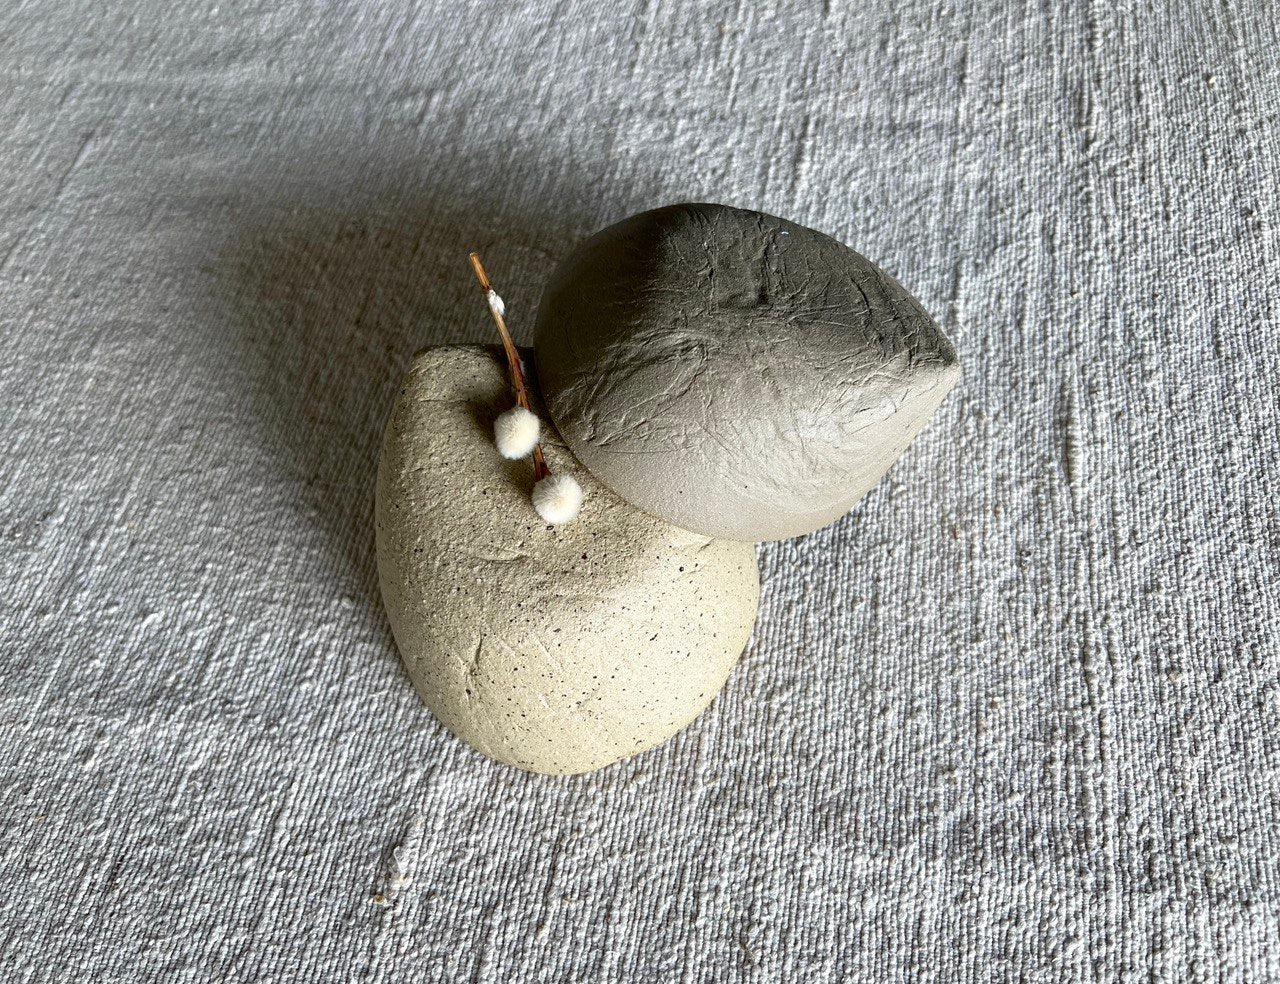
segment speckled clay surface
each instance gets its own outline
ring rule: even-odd
[[[573,472],[587,495],[580,517],[557,529],[540,521],[530,505],[531,464],[502,460],[493,444],[492,419],[512,402],[498,350],[461,345],[425,350],[413,360],[387,426],[379,472],[376,523],[379,573],[385,602],[401,655],[424,702],[455,735],[500,761],[542,773],[574,773],[594,769],[658,744],[695,718],[716,695],[750,636],[760,587],[753,546],[688,533],[638,510],[606,489],[577,463],[549,425],[542,444],[553,472]]]
[[[538,320],[537,367],[549,411],[572,450],[595,475],[629,501],[688,530],[749,541],[783,538],[812,531],[841,516],[881,477],[929,418],[959,377],[955,351],[941,331],[905,289],[864,257],[828,236],[776,217],[719,205],[685,204],[645,212],[608,228],[587,241],[559,267],[545,293]]]

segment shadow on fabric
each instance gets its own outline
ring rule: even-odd
[[[337,167],[331,159],[323,162],[326,181],[312,177],[318,165],[295,167],[292,159],[277,166],[258,164],[270,177],[233,190],[235,222],[214,255],[215,275],[228,294],[212,343],[232,346],[243,388],[227,397],[244,401],[253,437],[277,465],[280,495],[289,496],[303,523],[315,523],[320,537],[302,537],[301,550],[322,542],[336,591],[350,597],[395,654],[378,590],[373,529],[374,492],[382,430],[401,377],[414,352],[432,344],[497,341],[466,256],[472,248],[481,252],[496,286],[507,301],[513,334],[527,345],[543,284],[557,261],[592,228],[593,218],[573,210],[582,197],[567,189],[528,189],[518,175],[487,179],[480,188],[465,161],[438,168],[426,179],[421,164],[351,161]],[[274,540],[264,550],[288,549]]]

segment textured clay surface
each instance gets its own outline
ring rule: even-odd
[[[4,984],[996,984],[1280,984],[1280,20],[1275,3],[788,2],[568,3],[563,0],[11,0],[0,5],[0,431],[0,981]],[[506,302],[517,341],[532,345],[535,307],[556,264],[593,231],[656,204],[701,199],[746,203],[831,233],[890,269],[945,329],[964,360],[964,378],[855,514],[813,534],[757,547],[763,591],[754,639],[708,711],[663,746],[589,775],[551,780],[489,760],[447,734],[409,685],[380,601],[374,557],[374,494],[381,434],[414,352],[429,345],[497,340],[465,257],[478,248]]]
[[[544,296],[538,319],[537,363],[548,409],[575,455],[602,481],[638,506],[692,531],[749,541],[777,539],[810,532],[840,517],[878,481],[932,415],[960,375],[954,348],[906,289],[865,258],[825,234],[762,213],[712,204],[681,204],[641,213],[600,232],[580,246],[557,271]]]
[[[587,494],[581,515],[561,528],[540,521],[529,502],[532,468],[528,461],[505,462],[494,447],[492,422],[512,401],[498,350],[469,346],[428,349],[413,359],[386,430],[379,474],[376,519],[379,574],[385,603],[402,657],[423,700],[454,734],[495,759],[532,771],[556,774],[589,771],[653,746],[691,722],[717,694],[751,634],[760,588],[753,546],[708,538],[668,525],[621,500],[583,470],[548,426],[542,445],[553,473],[573,473]]]

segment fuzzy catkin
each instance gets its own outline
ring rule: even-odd
[[[540,438],[540,422],[537,416],[524,407],[516,406],[499,415],[495,420],[494,426],[495,442],[500,454],[507,459],[520,459],[526,457],[532,453]]]

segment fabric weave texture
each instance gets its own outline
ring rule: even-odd
[[[29,0],[0,8],[0,327],[0,581],[0,977],[7,981],[1259,981],[1280,979],[1280,510],[1280,330],[1280,18],[1254,3],[632,2]],[[380,432],[410,354],[429,343],[497,341],[466,257],[479,250],[524,345],[547,275],[578,240],[632,212],[680,200],[720,201],[784,216],[844,240],[899,279],[947,329],[965,374],[931,425],[855,511],[826,530],[760,548],[763,595],[754,639],[710,711],[665,746],[585,778],[547,779],[491,763],[447,735],[410,689],[377,595],[371,505]]]

